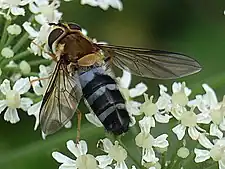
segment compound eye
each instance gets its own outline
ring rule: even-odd
[[[54,47],[52,46],[55,41],[64,33],[64,30],[60,28],[57,28],[53,30],[52,31],[49,35],[48,38],[48,44],[50,49],[53,50],[52,48]]]
[[[77,24],[73,23],[69,23],[68,25],[71,30],[80,30],[81,32],[82,28]]]

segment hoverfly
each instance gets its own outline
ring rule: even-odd
[[[125,101],[117,86],[116,82],[109,72],[111,72],[110,66],[114,65],[122,69],[127,69],[135,75],[149,78],[160,79],[169,79],[183,77],[200,71],[201,67],[197,61],[185,55],[177,53],[158,50],[136,48],[132,47],[126,47],[95,43],[81,32],[81,27],[74,23],[60,23],[56,24],[49,24],[55,26],[48,37],[48,45],[54,55],[57,62],[44,96],[40,111],[40,122],[42,130],[46,135],[54,133],[66,124],[73,116],[82,97],[87,101],[89,107],[96,115],[104,126],[106,130],[116,135],[120,135],[128,130],[130,120],[129,115],[125,107]]]

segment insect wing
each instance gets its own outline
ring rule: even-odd
[[[58,130],[66,124],[73,116],[80,101],[82,95],[82,91],[77,74],[73,75],[75,76],[70,76],[65,70],[64,65],[63,65],[60,60],[57,64],[52,76],[50,80],[50,82],[46,91],[42,102],[40,113],[40,122],[42,130],[46,136],[47,135],[52,134]]]
[[[103,51],[106,56],[111,58],[113,64],[122,69],[129,69],[132,73],[136,75],[150,78],[161,79],[171,79],[185,76],[196,73],[201,70],[201,67],[197,61],[190,57],[182,54],[177,53],[158,50],[154,50],[144,49],[129,47],[116,46],[104,44],[97,44],[99,48]]]

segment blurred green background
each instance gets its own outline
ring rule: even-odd
[[[123,1],[124,6],[124,10],[120,12],[111,8],[105,12],[102,9],[86,5],[82,6],[79,0],[74,0],[71,2],[62,2],[61,9],[63,13],[63,20],[75,22],[79,24],[88,31],[90,37],[95,38],[99,41],[105,41],[112,44],[159,49],[183,53],[191,56],[198,60],[204,69],[199,73],[185,78],[175,80],[178,81],[186,81],[187,85],[193,90],[192,98],[196,93],[204,93],[201,87],[202,83],[207,83],[215,89],[220,100],[225,92],[225,17],[223,13],[225,6],[225,1],[219,0],[213,1],[175,0],[171,1],[167,0],[129,0]],[[49,136],[45,141],[41,139],[40,128],[35,133],[33,130],[35,119],[24,113],[20,113],[21,122],[13,125],[4,121],[2,114],[0,121],[0,169],[56,169],[59,165],[51,156],[51,152],[57,150],[71,156],[65,145],[66,141],[70,139],[75,140],[76,134],[76,118],[73,119],[74,124],[72,129],[64,129],[52,136]],[[97,128],[90,124],[83,118],[81,130],[81,137],[91,143],[89,146],[90,152],[96,152],[95,144],[98,139],[104,137],[104,130],[101,128]],[[148,93],[156,96],[159,92],[158,88],[158,84],[164,84],[171,88],[172,81],[163,81],[133,77],[133,85],[141,81],[149,85]],[[124,142],[128,145],[133,143],[134,136],[128,134],[139,131],[131,130],[124,138]],[[88,112],[82,103],[80,109],[84,112]],[[163,128],[158,127],[155,132],[161,133]],[[118,71],[118,76],[122,73]]]

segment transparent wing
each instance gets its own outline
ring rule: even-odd
[[[65,125],[73,116],[81,99],[82,93],[81,87],[76,72],[75,75],[71,76],[66,72],[63,64],[59,61],[56,66],[45,94],[42,103],[40,113],[40,121],[41,127],[43,132],[47,135],[51,134],[55,132]]]
[[[111,58],[113,64],[122,69],[129,69],[132,73],[136,75],[150,78],[161,79],[171,79],[186,76],[197,72],[201,70],[201,66],[197,61],[190,57],[182,54],[177,53],[158,50],[154,50],[144,49],[129,47],[115,46],[104,44],[97,44],[99,48],[103,51],[106,56]]]

